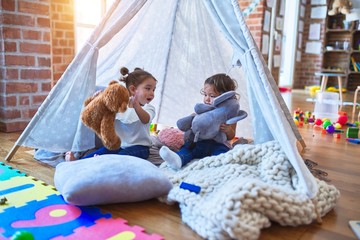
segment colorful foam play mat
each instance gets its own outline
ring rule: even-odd
[[[138,226],[129,226],[126,220],[119,218],[114,219],[110,213],[102,213],[99,208],[93,207],[81,207],[67,204],[61,195],[54,187],[25,174],[1,162],[0,163],[0,240],[7,239],[29,240],[54,239],[58,240],[63,239],[102,239],[153,240],[160,240],[165,238],[159,235],[146,233],[144,229]]]

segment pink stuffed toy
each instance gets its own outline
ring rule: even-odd
[[[184,143],[184,132],[176,128],[167,128],[162,130],[161,130],[158,135],[158,138],[160,142],[168,147],[172,150],[174,151],[178,151],[182,146]]]

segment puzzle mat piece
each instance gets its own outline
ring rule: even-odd
[[[65,237],[61,236],[53,238],[52,240],[64,240],[93,239],[97,239],[101,240],[103,239],[114,240],[118,239],[119,240],[161,240],[165,239],[161,236],[156,234],[148,234],[144,232],[144,229],[138,226],[132,226],[127,225],[127,221],[123,219],[119,218],[117,219],[100,219],[96,221],[96,224],[88,228],[84,227],[80,227],[74,231],[74,234]]]
[[[18,208],[12,207],[7,209],[2,213],[0,215],[0,225],[4,230],[2,234],[5,237],[10,237],[18,231],[27,231],[33,234],[36,240],[46,239],[46,240],[60,235],[65,236],[73,233],[75,229],[86,226],[89,227],[95,224],[96,220],[101,219],[111,218],[111,214],[108,213],[102,214],[99,208],[91,207],[80,207],[68,204],[64,200],[61,195],[54,194],[48,197],[47,199],[40,201],[35,200],[30,202],[25,206]],[[85,238],[77,238],[81,240]]]
[[[12,168],[12,167],[1,162],[0,163],[0,181],[4,181],[16,176],[26,176],[26,174],[19,171],[19,170]]]
[[[5,196],[7,199],[7,204],[3,205],[0,205],[0,214],[6,209],[10,207],[20,207],[26,205],[30,201],[37,200],[39,201],[45,199],[49,196],[55,194],[60,195],[59,191],[56,191],[54,187],[43,182],[44,181],[37,180],[32,177],[24,176],[16,176],[18,177],[13,177],[9,180],[3,181],[0,182],[0,196]]]

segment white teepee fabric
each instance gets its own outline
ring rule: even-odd
[[[281,97],[274,81],[246,25],[236,0],[203,0],[199,1],[187,0],[121,0],[117,0],[53,89],[33,119],[15,144],[36,148],[40,148],[55,152],[81,151],[94,147],[94,133],[82,125],[79,117],[84,99],[95,91],[96,86],[106,86],[110,80],[119,78],[119,68],[124,65],[131,70],[136,67],[141,67],[153,74],[158,80],[154,103],[157,110],[156,122],[175,127],[176,120],[192,113],[194,104],[203,100],[200,91],[206,78],[223,71],[238,81],[241,108],[249,113],[249,117],[239,122],[237,132],[239,136],[254,138],[255,143],[262,143],[272,140],[278,141],[299,175],[300,181],[309,197],[314,197],[317,192],[316,182],[304,163],[296,148],[296,143],[301,137],[292,121],[290,113]]]

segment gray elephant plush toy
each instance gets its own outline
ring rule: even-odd
[[[210,104],[199,103],[195,105],[194,109],[196,114],[193,114],[189,116],[182,118],[177,121],[177,125],[180,130],[185,132],[184,137],[185,141],[191,141],[196,142],[200,140],[212,139],[218,142],[223,143],[227,140],[226,134],[220,131],[220,125],[224,123],[228,124],[232,124],[243,119],[247,117],[247,113],[240,109],[240,105],[238,100],[236,99],[236,95],[235,91],[228,91],[219,96],[214,99],[213,104],[209,105]]]

